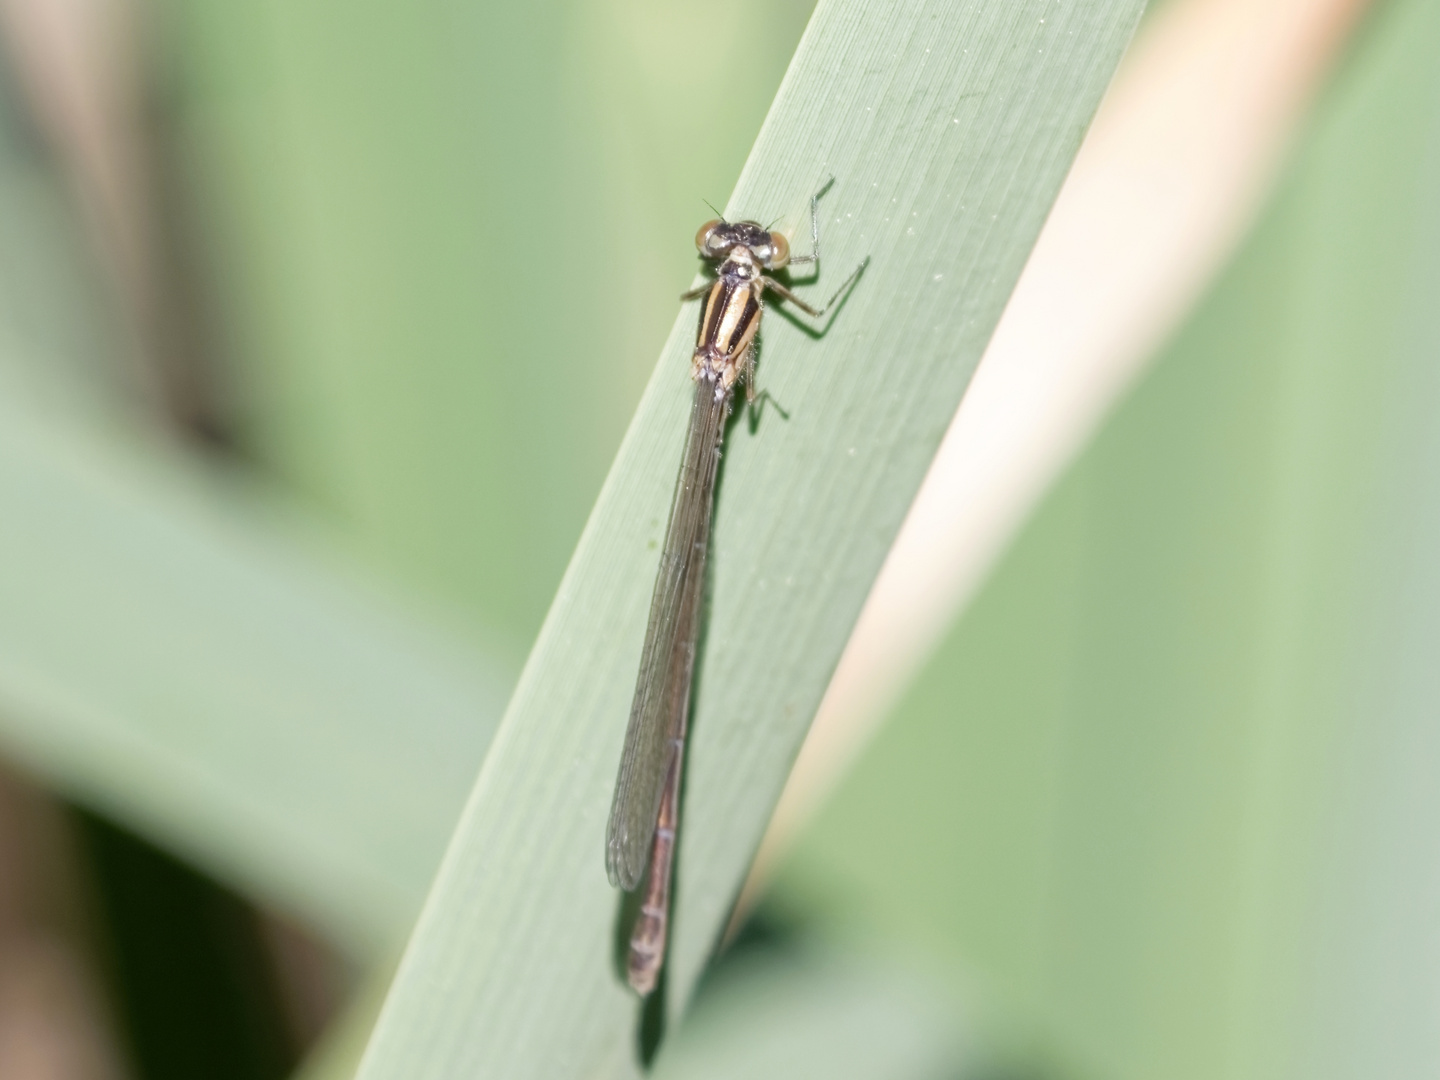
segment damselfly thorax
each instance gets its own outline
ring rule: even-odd
[[[788,244],[782,234],[769,233],[750,221],[732,224],[714,220],[702,227],[695,240],[702,256],[715,249],[725,252],[714,283],[710,285],[702,313],[693,360],[693,376],[696,380],[715,379],[717,393],[729,393],[742,375],[748,376],[753,343],[760,324],[766,280],[763,270],[783,266],[788,259]]]
[[[863,261],[822,309],[812,308],[769,274],[788,265],[819,262],[818,193],[811,200],[812,255],[791,258],[787,238],[754,222],[710,221],[697,232],[696,245],[701,257],[716,264],[716,279],[683,295],[683,301],[705,296],[692,363],[696,392],[659,567],[607,833],[606,864],[611,883],[629,892],[649,878],[630,943],[627,974],[630,984],[643,996],[654,988],[665,956],[672,868],[679,815],[679,796],[720,448],[735,386],[743,377],[749,398],[754,399],[754,347],[768,289],[816,319],[822,317],[863,271]]]

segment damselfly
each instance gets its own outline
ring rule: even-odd
[[[712,517],[714,488],[726,420],[736,384],[744,378],[748,401],[754,402],[754,349],[767,289],[814,318],[821,318],[859,277],[869,259],[859,265],[821,309],[812,307],[767,273],[798,264],[819,264],[818,201],[830,182],[811,198],[812,254],[791,258],[786,237],[750,221],[711,220],[698,231],[695,243],[702,259],[717,264],[715,280],[682,295],[682,302],[705,296],[692,363],[695,394],[649,617],[639,673],[608,825],[606,848],[607,871],[612,884],[629,891],[641,884],[648,861],[648,882],[630,942],[627,969],[629,982],[641,996],[653,991],[663,962],[667,938],[670,886],[679,809],[679,794]]]

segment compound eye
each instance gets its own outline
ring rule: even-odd
[[[762,261],[766,269],[777,270],[783,267],[788,263],[790,254],[788,241],[783,234],[776,232],[770,232],[769,237],[770,242],[768,256]]]
[[[709,245],[716,231],[723,222],[719,220],[712,220],[703,225],[696,234],[695,241],[697,249],[701,255],[707,258],[713,258],[718,253],[711,250]]]

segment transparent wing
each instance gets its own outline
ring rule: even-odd
[[[685,449],[660,562],[632,708],[624,745],[607,832],[606,853],[607,870],[611,883],[629,891],[639,884],[648,860],[669,761],[685,734],[713,506],[714,483],[730,394],[716,394],[716,382],[702,379],[697,383]]]

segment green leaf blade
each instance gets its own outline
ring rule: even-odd
[[[717,506],[711,604],[696,692],[668,993],[677,1012],[693,989],[867,591],[1003,307],[1139,13],[1139,2],[953,6],[833,3],[818,9],[731,202],[731,211],[764,220],[780,212],[802,221],[807,196],[832,172],[837,180],[822,204],[825,272],[813,291],[822,295],[866,255],[872,264],[823,336],[812,338],[776,310],[767,321],[760,381],[790,416],[731,426]],[[361,1077],[634,1075],[637,1005],[614,968],[620,898],[605,881],[604,827],[690,391],[686,375],[694,313],[681,312],[492,747],[361,1068]]]

